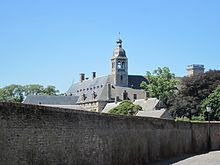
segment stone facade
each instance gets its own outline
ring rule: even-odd
[[[144,165],[149,164],[154,161],[168,158],[185,154],[202,153],[208,151],[208,123],[174,122],[176,121],[143,117],[134,117],[107,115],[103,114],[59,108],[10,103],[0,103],[0,164],[3,165],[91,165]],[[214,122],[210,124],[210,130],[211,150],[220,150],[220,123]]]
[[[113,82],[114,85],[124,87],[128,87],[128,58],[126,57],[126,53],[124,49],[122,47],[122,40],[119,39],[117,42],[117,46],[114,51],[113,54],[111,61],[112,63],[112,73],[114,81]]]
[[[190,65],[188,65],[187,70],[187,74],[190,78],[190,76],[194,76],[204,73],[205,67],[204,69],[204,65],[194,64]]]

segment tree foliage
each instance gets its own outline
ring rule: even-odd
[[[201,101],[208,97],[211,92],[220,84],[220,71],[218,70],[210,70],[210,71],[203,73],[205,74],[200,74],[196,76],[188,77],[184,77],[181,82],[181,87],[178,93],[174,95],[168,99],[168,104],[170,111],[173,115],[175,117],[187,117],[191,119],[194,116],[198,116],[202,115],[201,112]]]
[[[47,86],[43,91],[43,93],[46,95],[57,95],[59,92],[59,90],[56,90],[56,87],[51,85]]]
[[[7,86],[4,88],[0,89],[0,101],[5,101],[18,102],[22,102],[24,98],[24,90],[23,86],[19,85],[12,84],[12,85]]]
[[[25,85],[24,88],[26,97],[28,95],[40,95],[44,94],[44,87],[42,85],[36,84],[31,84],[29,85]]]
[[[137,112],[142,110],[142,107],[138,105],[134,105],[131,101],[125,100],[126,101],[122,101],[118,106],[114,108],[109,111],[110,114],[123,115],[132,116],[136,114]]]
[[[206,119],[207,121],[207,118],[206,107],[209,106],[211,107],[211,110],[210,114],[211,120],[215,120],[219,121],[220,119],[220,84],[208,97],[201,102],[201,110],[203,115]]]
[[[25,85],[25,86],[13,84],[8,86],[7,86],[3,88],[0,88],[0,101],[20,102],[23,102],[24,98],[29,95],[57,95],[59,94],[59,90],[56,89],[55,86],[50,86],[50,85],[45,88],[41,85],[35,84]]]
[[[155,97],[165,102],[165,104],[169,97],[173,95],[176,89],[177,82],[178,82],[175,78],[175,74],[171,73],[168,67],[164,67],[162,68],[159,67],[151,73],[148,70],[146,75],[149,82],[149,84],[145,83],[147,82],[142,82],[140,86],[149,92],[150,97]]]

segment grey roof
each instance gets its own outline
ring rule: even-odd
[[[143,99],[135,100],[134,104],[139,105],[142,107],[143,111],[151,111],[157,109],[154,107],[156,107],[159,101],[157,98],[148,98],[147,100]]]
[[[159,110],[157,110],[157,106],[160,101],[158,99],[154,98],[149,98],[148,100],[140,99],[134,101],[134,104],[139,105],[142,107],[142,111],[137,111],[139,112],[135,115],[138,116],[149,117],[160,118],[173,119],[171,115],[170,114],[167,109],[163,108]],[[120,102],[116,103],[115,102],[111,103],[108,103],[103,110],[102,113],[109,113],[110,110],[116,107],[120,104]]]
[[[134,94],[138,94],[139,97],[144,98],[144,93],[146,93],[142,90],[138,90],[136,89],[140,89],[140,83],[143,81],[148,81],[142,76],[137,76],[135,75],[129,76],[129,80],[131,81],[132,87],[121,87],[112,85],[111,88],[111,96],[110,100],[107,96],[108,96],[107,89],[107,84],[113,84],[113,78],[112,74],[107,76],[99,77],[94,79],[84,80],[83,82],[79,82],[71,85],[72,86],[68,89],[67,94],[70,95],[78,96],[79,98],[77,102],[78,103],[85,102],[104,101],[112,101],[118,95],[120,100],[122,95],[122,94],[125,90],[128,92],[130,100],[132,100]],[[94,92],[96,96],[94,99],[93,94]],[[85,99],[81,99],[84,95]]]
[[[23,103],[28,104],[41,104],[58,105],[72,105],[76,104],[77,101],[79,97],[77,96],[54,96],[38,95],[30,95],[28,96],[27,96]]]
[[[167,109],[161,108],[163,109],[158,110],[144,111],[139,111],[136,115],[136,116],[149,117],[159,118],[168,119],[172,119],[173,121],[173,118]]]
[[[165,107],[164,103],[156,98],[148,98],[147,100],[143,99],[139,99],[134,101],[134,104],[139,105],[142,107],[143,111],[150,111],[157,110],[162,108],[166,108]]]
[[[141,112],[146,111],[156,111],[158,104],[160,101],[156,98],[148,98],[147,100],[143,99],[138,99],[133,102],[134,103],[132,104],[139,105],[141,106],[143,111]],[[108,113],[109,110],[114,108],[119,105],[120,102],[116,103],[115,102],[113,103],[108,103],[105,108],[104,108],[102,112],[107,113]]]
[[[106,87],[108,80],[109,82],[109,77],[112,77],[110,76],[102,76],[104,77],[100,77],[93,79],[85,80],[82,82],[77,83],[73,84],[72,85],[68,90],[67,93],[69,95],[71,94],[75,96],[78,96],[79,98],[78,102],[80,102],[80,96],[81,98],[84,93],[85,97],[85,100],[82,102],[88,102],[100,100],[106,100],[106,96],[105,94],[105,98],[101,98],[101,95],[103,91]],[[95,100],[93,97],[93,91],[96,95]]]
[[[82,110],[86,111],[86,109],[79,105],[55,105],[47,104],[43,104],[43,106],[53,107],[62,108],[69,109],[78,110]]]
[[[148,83],[148,81],[144,76],[136,75],[128,75],[128,86],[135,89],[141,89],[140,84],[144,81]]]
[[[126,52],[125,51],[122,47],[122,40],[120,39],[116,41],[117,45],[118,46],[114,49],[113,53],[113,57],[111,58],[117,58],[119,57],[124,58],[128,58],[126,56]]]
[[[116,107],[120,104],[120,102],[116,103],[115,102],[111,103],[108,103],[102,111],[102,113],[107,113],[112,109]]]
[[[162,118],[163,115],[166,111],[166,109],[162,109],[160,110],[143,111],[139,111],[136,115],[136,116],[151,117],[158,118]]]

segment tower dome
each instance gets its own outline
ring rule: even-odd
[[[123,40],[119,39],[116,41],[117,45],[113,52],[113,58],[122,57],[126,57],[126,53],[124,49],[122,47],[122,41]]]

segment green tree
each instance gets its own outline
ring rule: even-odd
[[[207,117],[206,108],[208,106],[210,106],[212,111],[210,113],[211,120],[215,120],[219,121],[220,119],[220,84],[208,97],[201,102],[201,108],[202,106],[201,111],[202,111],[201,114],[203,114],[203,115],[206,119],[207,121]]]
[[[55,86],[52,86],[50,85],[45,88],[41,85],[36,84],[32,84],[23,86],[14,84],[7,86],[3,88],[0,88],[0,101],[4,101],[19,102],[23,102],[24,98],[29,95],[57,95],[59,94],[59,90],[56,89]]]
[[[5,89],[1,88],[0,89],[0,101],[6,101],[8,96],[9,96],[9,94]]]
[[[163,101],[166,103],[169,97],[174,94],[175,90],[176,90],[176,86],[178,82],[175,78],[175,74],[170,72],[169,68],[168,67],[164,67],[162,68],[159,67],[151,73],[148,70],[146,75],[149,82],[149,84],[145,83],[147,82],[142,82],[140,86],[144,89],[149,92],[150,97],[155,97]]]
[[[44,94],[44,87],[42,85],[36,84],[29,84],[31,85],[26,85],[24,86],[25,92],[25,96],[30,95],[40,95]]]
[[[21,102],[23,101],[24,97],[24,90],[23,86],[19,85],[12,84],[12,85],[7,86],[1,89],[0,92],[0,100],[3,101]]]
[[[110,114],[123,115],[132,116],[136,114],[137,112],[142,110],[142,107],[138,105],[134,105],[131,101],[125,100],[126,101],[122,101],[118,106],[114,108],[109,111]]]
[[[47,95],[57,95],[59,92],[60,91],[55,89],[57,88],[54,86],[49,85],[49,86],[46,87],[43,91],[44,94]]]
[[[201,101],[208,97],[211,92],[220,84],[220,71],[218,70],[212,70],[205,72],[206,73],[190,77],[186,77],[182,78],[180,85],[181,87],[179,90],[179,92],[168,99],[168,106],[171,113],[175,117],[182,117],[195,118],[200,116],[204,114],[202,113],[201,108]]]

